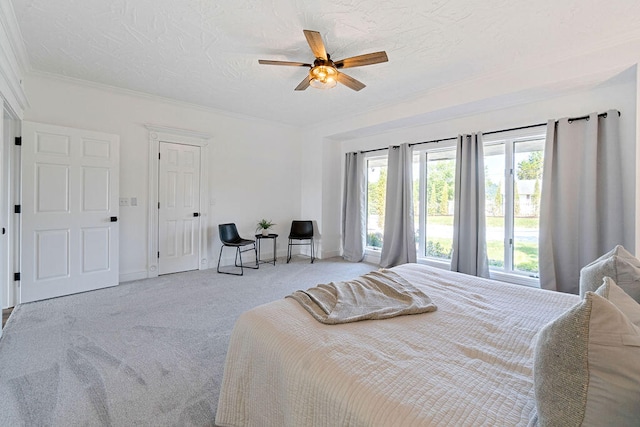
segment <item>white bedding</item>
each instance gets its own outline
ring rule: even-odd
[[[536,333],[543,326],[580,300],[578,296],[558,293],[487,280],[415,264],[408,264],[392,269],[425,292],[439,308],[436,312],[338,325],[325,325],[316,321],[295,300],[287,298],[258,307],[242,314],[232,332],[215,424],[222,426],[479,426],[504,426],[527,425],[535,410],[532,370],[532,352]]]

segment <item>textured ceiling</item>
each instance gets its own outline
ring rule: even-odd
[[[506,69],[548,63],[639,37],[640,0],[544,0],[528,1],[502,0],[398,0],[261,0],[11,0],[25,43],[32,70],[85,80],[260,118],[301,126],[311,126],[414,98],[429,91]],[[383,50],[387,51],[389,62],[344,71],[368,86],[356,93],[342,85],[327,91],[310,88],[303,92],[294,92],[294,88],[306,75],[306,68],[259,65],[258,59],[312,62],[313,58],[303,34],[302,29],[319,30],[333,60]]]

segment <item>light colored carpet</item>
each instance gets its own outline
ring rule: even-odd
[[[338,258],[318,260],[312,265],[306,259],[294,259],[290,264],[262,265],[259,270],[245,270],[245,276],[239,277],[217,274],[215,270],[195,271],[127,283],[111,288],[21,305],[13,311],[0,340],[0,425],[52,426],[95,425],[109,426],[140,425],[166,426],[213,425],[229,336],[239,314],[253,307],[284,297],[294,291],[337,280],[347,280],[377,268],[370,264],[345,262]]]

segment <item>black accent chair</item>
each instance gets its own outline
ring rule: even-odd
[[[242,253],[253,250],[255,255],[256,263],[255,267],[246,266],[246,268],[257,269],[259,268],[256,244],[255,245],[255,240],[244,239],[239,236],[235,223],[218,224],[220,239],[222,243],[217,268],[218,273],[228,274],[242,276],[244,272],[244,267],[242,259]],[[225,246],[230,247],[236,247],[235,267],[240,267],[240,273],[220,271],[220,262],[222,253]],[[253,247],[243,249],[243,247],[253,245]],[[240,263],[238,266],[238,257],[240,259]]]
[[[291,252],[292,246],[305,245],[311,245],[311,263],[313,263],[315,259],[314,248],[314,235],[313,222],[304,220],[305,221],[295,220],[292,223],[289,238],[288,245],[287,264],[291,259]],[[293,240],[298,241],[298,243],[294,243]]]

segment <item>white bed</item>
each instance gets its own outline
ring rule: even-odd
[[[436,312],[378,320],[371,320],[338,325],[325,325],[318,322],[293,299],[287,298],[258,307],[241,315],[232,332],[215,424],[222,426],[492,426],[527,425],[535,412],[533,376],[533,352],[536,334],[543,326],[580,301],[578,296],[547,291],[478,278],[415,264],[408,264],[391,269],[428,294],[438,308]]]

